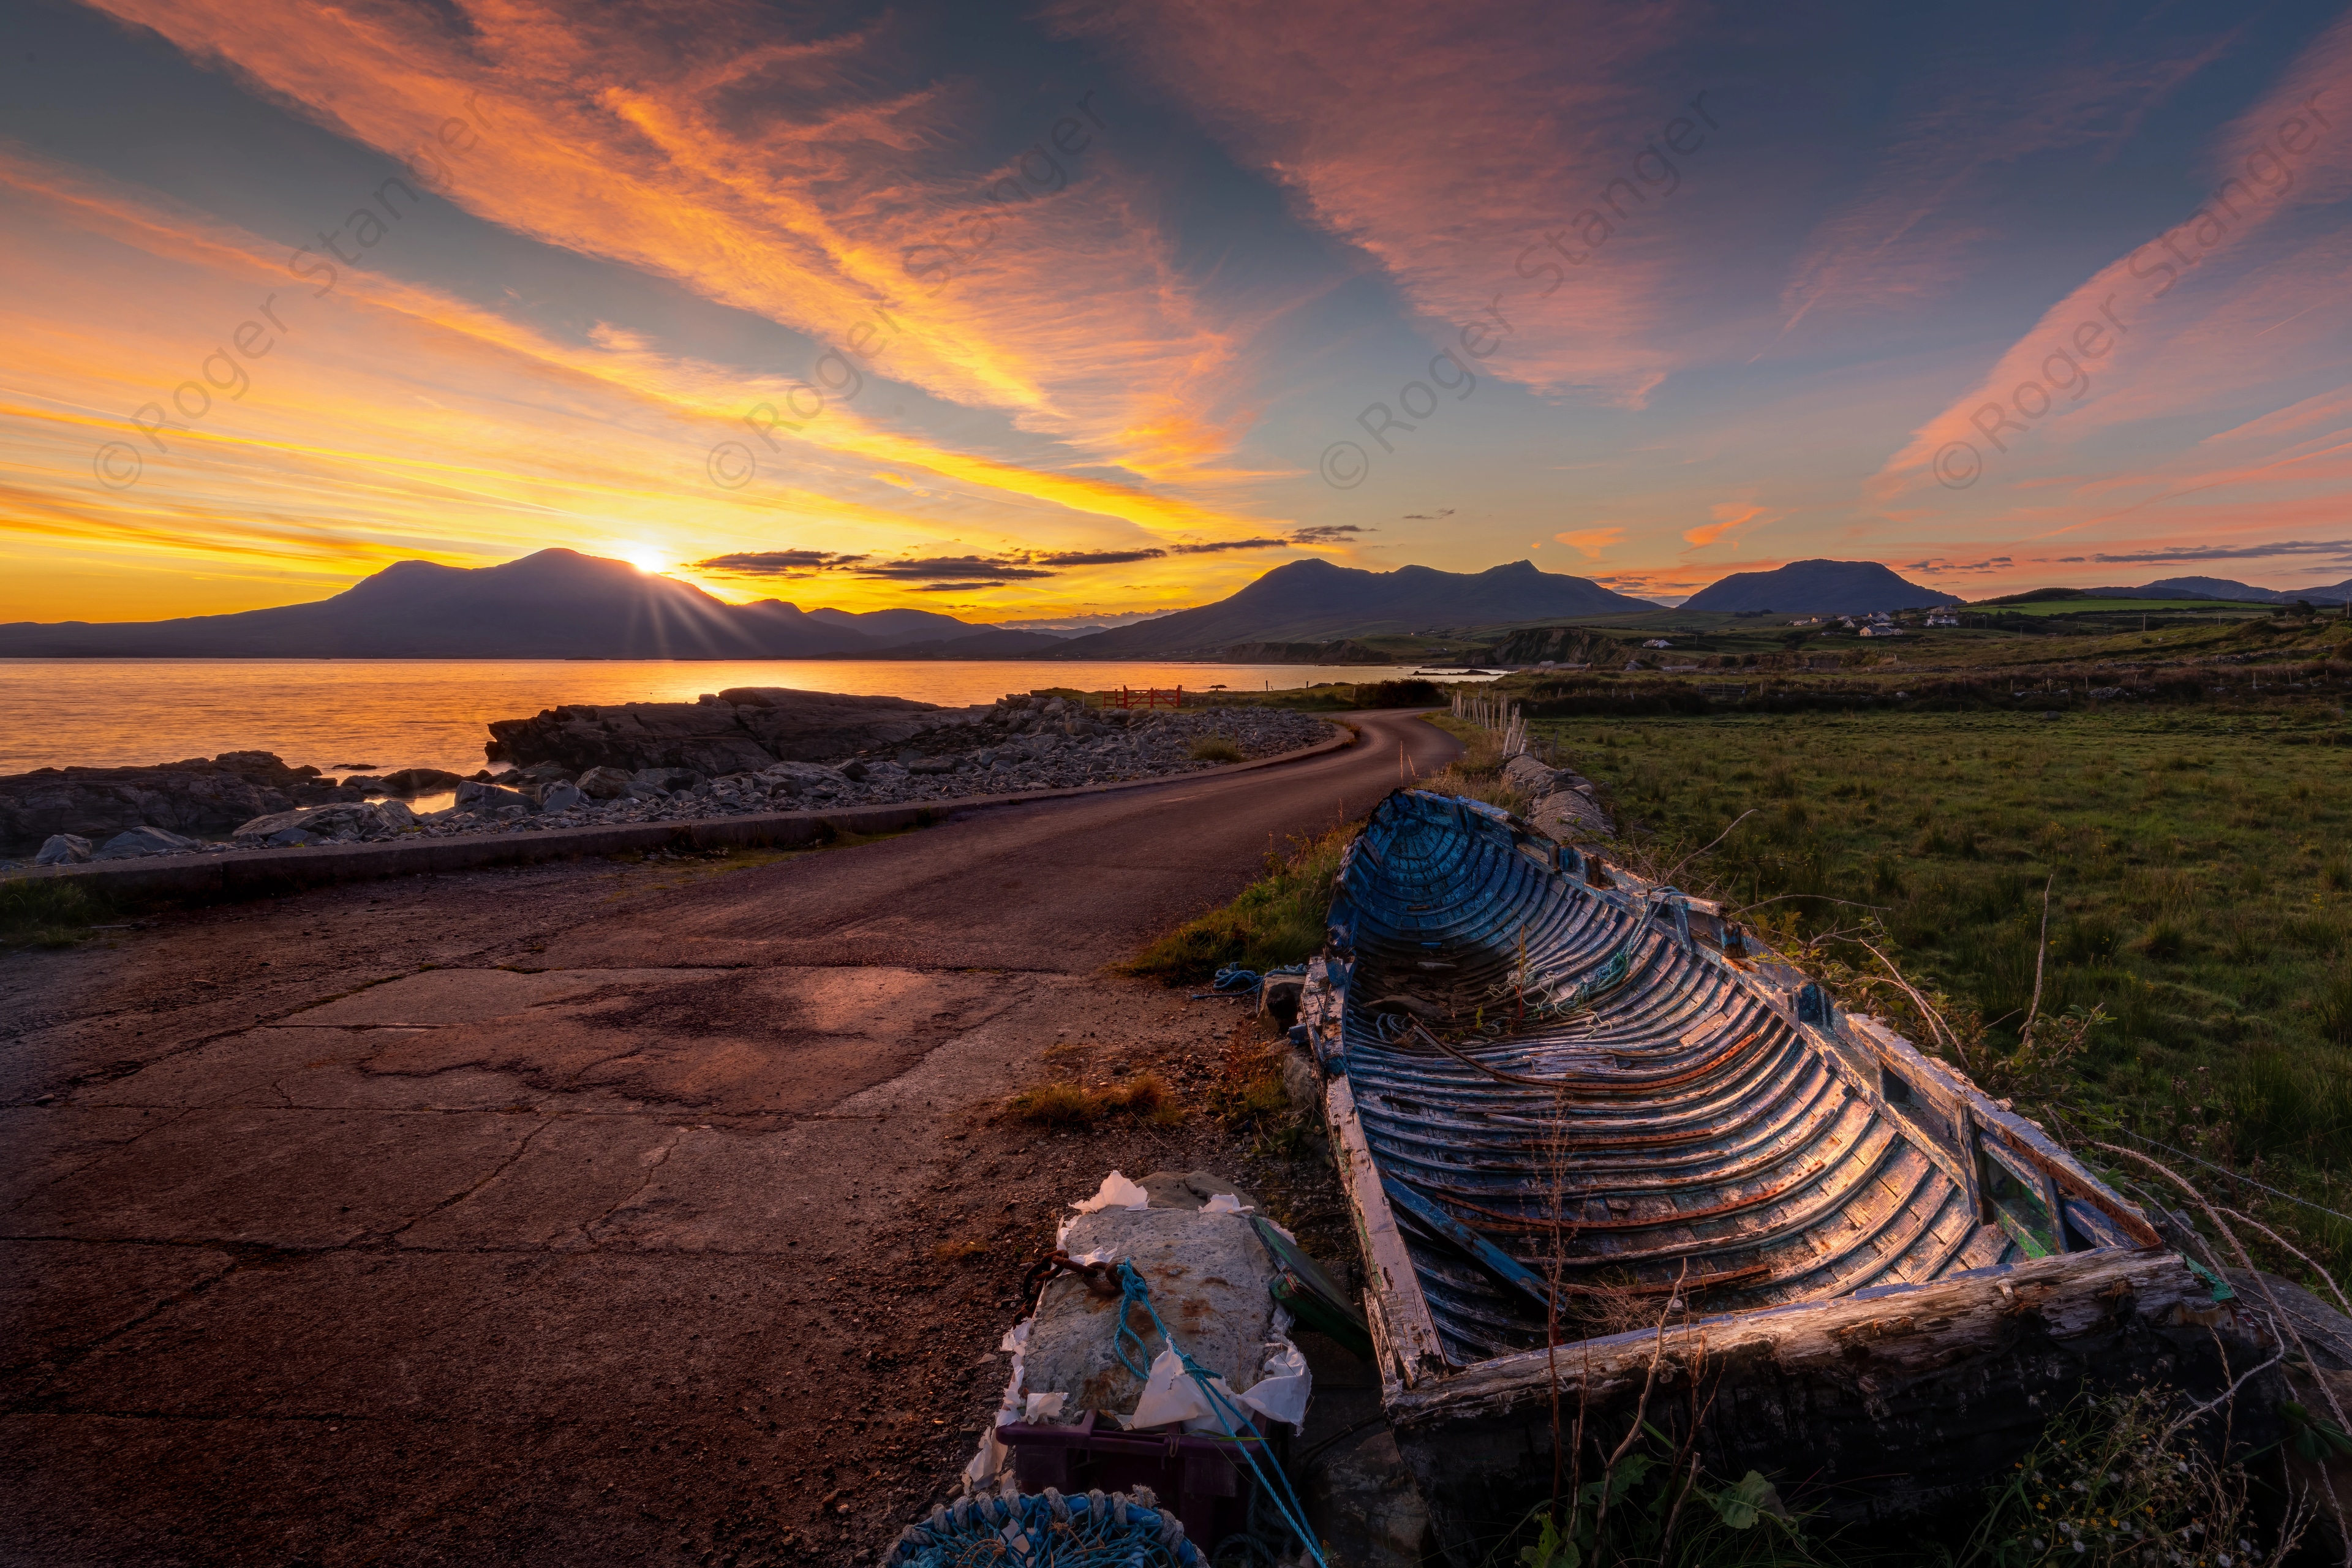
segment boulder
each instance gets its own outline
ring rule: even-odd
[[[345,842],[390,826],[381,808],[362,802],[329,804],[268,815],[246,823],[235,830],[234,840],[240,847],[284,847],[297,845]],[[414,815],[404,806],[399,809],[409,824],[415,822]]]
[[[315,767],[289,768],[272,753],[234,751],[209,760],[199,758],[149,766],[46,768],[0,778],[0,844],[32,844],[58,835],[101,839],[141,826],[156,826],[177,832],[227,828],[262,814],[284,810],[296,804],[290,791],[315,784],[320,775]]]
[[[90,860],[92,854],[92,845],[89,839],[79,836],[59,834],[51,836],[44,842],[33,862],[38,866],[83,863]]]
[[[632,778],[627,771],[613,766],[601,765],[585,770],[575,782],[582,794],[594,799],[613,799],[627,795]]]
[[[571,781],[558,781],[548,785],[540,797],[539,805],[542,812],[556,813],[581,805],[589,798]]]
[[[531,808],[537,804],[529,796],[518,791],[497,784],[463,781],[457,786],[454,805],[466,809],[487,812],[511,805]]]
[[[1175,1328],[1182,1349],[1239,1393],[1255,1384],[1274,1333],[1273,1263],[1245,1215],[1158,1206],[1139,1210],[1106,1209],[1074,1219],[1063,1245],[1074,1258],[1089,1253],[1130,1261],[1145,1279],[1160,1319]],[[1026,1394],[1065,1393],[1059,1421],[1075,1425],[1089,1408],[1110,1415],[1134,1413],[1143,1385],[1115,1356],[1112,1344],[1122,1300],[1066,1275],[1046,1286],[1026,1342],[1023,1385]],[[1144,1320],[1149,1356],[1162,1347]]]
[[[194,849],[201,847],[197,840],[151,826],[140,826],[113,837],[89,857],[94,862],[136,858],[168,852]]]
[[[633,776],[634,783],[667,793],[689,790],[705,782],[705,775],[692,769],[670,767],[651,767],[638,770]]]
[[[527,719],[496,721],[487,751],[489,760],[521,763],[555,763],[573,771],[605,765],[635,770],[660,766],[694,770],[709,776],[762,769],[781,760],[820,761],[909,739],[936,724],[940,709],[908,700],[802,691],[781,688],[740,688],[700,702],[561,706]]]
[[[824,764],[785,760],[761,771],[757,777],[772,788],[795,794],[840,789],[850,782],[843,771]]]
[[[908,772],[914,774],[941,774],[954,773],[958,766],[958,760],[952,757],[941,756],[919,756],[905,764]]]
[[[415,826],[418,820],[417,814],[404,801],[389,799],[374,803],[373,808],[381,824],[386,827],[397,830],[404,830]]]

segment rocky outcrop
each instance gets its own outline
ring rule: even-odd
[[[390,800],[378,803],[335,803],[269,815],[243,824],[236,831],[233,841],[240,847],[284,847],[303,845],[365,841],[413,827],[418,819],[403,802]]]
[[[334,786],[313,767],[289,767],[276,755],[262,752],[231,752],[208,760],[198,758],[151,766],[47,768],[0,778],[0,842],[27,843],[62,835],[101,840],[141,826],[158,826],[184,834],[227,828],[266,814],[288,810]]]
[[[488,760],[520,764],[551,762],[574,771],[606,766],[634,771],[656,766],[689,769],[709,776],[762,769],[781,761],[819,762],[909,741],[945,724],[965,721],[966,714],[902,699],[803,691],[782,688],[737,688],[691,702],[555,707],[529,719],[492,721]]]

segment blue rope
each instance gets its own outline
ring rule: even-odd
[[[1228,1437],[1236,1446],[1257,1483],[1260,1494],[1272,1500],[1286,1528],[1303,1542],[1319,1568],[1330,1568],[1306,1518],[1304,1507],[1279,1468],[1261,1463],[1257,1451],[1266,1441],[1242,1405],[1218,1392],[1211,1374],[1174,1341],[1152,1304],[1147,1282],[1128,1260],[1118,1266],[1123,1299],[1113,1349],[1123,1366],[1140,1378],[1149,1379],[1127,1356],[1123,1341],[1132,1338],[1140,1351],[1145,1342],[1127,1322],[1130,1309],[1140,1305],[1168,1347],[1175,1352],[1185,1372],[1192,1377]],[[1236,1421],[1247,1438],[1235,1430]]]
[[[1306,964],[1301,963],[1268,969],[1262,973],[1237,963],[1225,965],[1217,970],[1213,981],[1213,992],[1221,994],[1244,994],[1257,991],[1267,978],[1275,975],[1303,974],[1307,972]]]

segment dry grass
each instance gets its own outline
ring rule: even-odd
[[[1234,741],[1222,735],[1208,735],[1196,740],[1190,748],[1189,754],[1194,760],[1222,763],[1232,763],[1244,761],[1244,753]]]
[[[966,1261],[987,1255],[994,1250],[992,1244],[983,1239],[967,1238],[939,1243],[931,1248],[930,1255],[935,1261],[948,1263]]]
[[[1054,1081],[1026,1089],[1012,1098],[1007,1109],[1014,1118],[1040,1126],[1062,1128],[1087,1127],[1117,1117],[1130,1117],[1165,1126],[1181,1121],[1183,1114],[1171,1088],[1156,1073],[1147,1072],[1124,1082],[1091,1087],[1070,1081]]]

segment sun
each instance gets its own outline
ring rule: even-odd
[[[646,574],[658,574],[667,570],[670,563],[665,552],[648,545],[631,545],[621,549],[618,552],[621,558]]]

